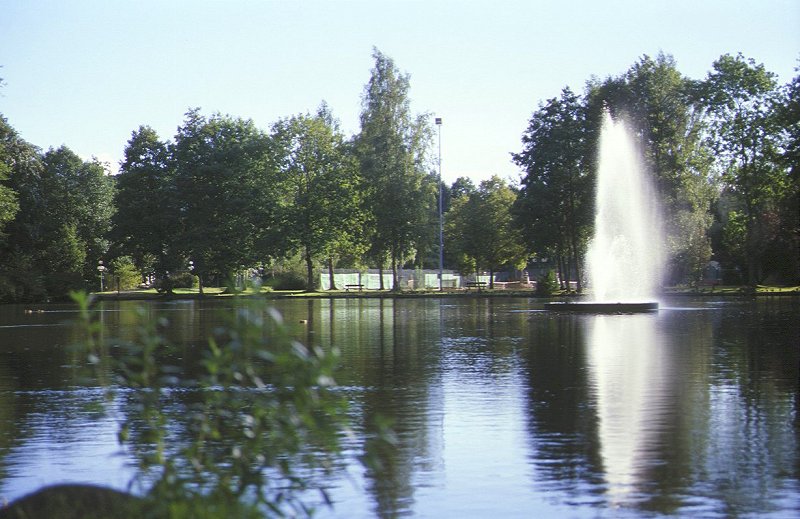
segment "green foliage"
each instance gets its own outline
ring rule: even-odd
[[[280,218],[291,249],[301,249],[306,267],[306,285],[310,291],[316,287],[317,278],[314,274],[314,262],[337,255],[344,246],[357,246],[359,239],[358,232],[363,226],[364,216],[362,208],[361,185],[356,158],[347,144],[327,106],[323,104],[315,116],[301,115],[277,122],[273,128],[272,139],[286,203],[279,208]]]
[[[431,186],[426,171],[429,167],[427,154],[433,134],[426,115],[411,116],[408,93],[410,86],[409,76],[399,72],[393,60],[375,49],[373,53],[375,64],[362,98],[361,130],[356,139],[356,149],[364,178],[365,204],[371,231],[369,256],[382,267],[387,257],[391,264],[395,289],[399,289],[396,271],[414,251],[424,235],[429,222],[426,218],[435,213],[430,209],[435,203],[436,185]]]
[[[764,253],[775,236],[771,232],[776,213],[791,184],[785,170],[780,166],[779,141],[779,120],[776,116],[776,106],[779,100],[775,76],[759,64],[740,55],[724,55],[718,59],[700,88],[710,115],[711,144],[717,154],[722,181],[743,217],[745,225],[744,245],[747,262],[747,277],[750,284],[758,283],[763,277]]]
[[[132,259],[128,256],[121,256],[111,260],[110,265],[111,269],[110,274],[112,277],[112,281],[109,286],[111,288],[118,288],[122,290],[128,290],[137,288],[142,281],[142,274],[136,267]]]
[[[79,236],[75,225],[64,224],[42,251],[41,260],[45,262],[46,282],[46,289],[48,293],[58,297],[65,297],[70,291],[80,289],[84,285],[81,274],[86,260],[86,246]]]
[[[199,276],[227,279],[243,265],[251,265],[265,257],[275,255],[285,248],[285,235],[276,229],[277,208],[283,201],[276,175],[276,167],[269,153],[269,137],[256,127],[252,121],[216,114],[206,118],[196,109],[189,111],[175,138],[172,154],[175,165],[175,193],[179,204],[181,233],[176,238],[176,247],[184,257],[193,261],[195,271]]]
[[[13,219],[19,209],[19,204],[16,192],[6,184],[12,169],[12,165],[16,159],[14,152],[14,147],[17,137],[15,133],[4,118],[0,115],[0,238],[5,224]]]
[[[559,290],[559,286],[555,272],[553,270],[549,270],[537,280],[536,291],[538,295],[547,297],[553,295]]]
[[[17,250],[4,254],[3,261],[0,265],[0,301],[8,303],[21,302],[29,302],[46,300],[48,296],[45,286],[45,274],[33,267],[33,255]]]
[[[14,301],[66,297],[68,290],[85,286],[96,279],[96,262],[107,249],[105,238],[113,208],[113,182],[97,161],[85,162],[66,147],[48,150],[43,156],[36,149],[17,138],[8,130],[5,143],[6,151],[12,152],[13,159],[7,164],[8,184],[17,194],[20,204],[16,217],[5,226],[6,238],[0,240],[0,276],[6,278],[6,283],[0,283],[1,296]]]
[[[264,285],[275,290],[304,290],[308,289],[307,281],[300,273],[288,271],[290,272],[286,272],[278,273],[266,279]]]
[[[681,266],[682,270],[675,273],[683,280],[687,280],[691,286],[698,288],[705,270],[712,257],[711,243],[707,233],[712,221],[711,215],[706,213],[687,211],[682,211],[676,217],[682,231],[678,239],[683,240],[680,245],[670,243],[670,248],[673,252],[673,264]],[[675,235],[671,235],[668,239],[676,239]]]
[[[745,244],[746,242],[747,229],[746,216],[738,211],[734,210],[728,213],[726,221],[723,228],[723,245],[729,258],[733,264],[743,270],[746,270],[747,260],[747,256]]]
[[[313,512],[304,501],[304,493],[315,488],[324,494],[323,483],[308,476],[311,471],[330,471],[340,450],[339,440],[347,428],[345,401],[335,392],[333,375],[339,353],[305,346],[290,337],[277,311],[265,309],[262,300],[239,304],[213,336],[208,339],[200,366],[190,367],[175,365],[176,350],[165,337],[168,321],[149,319],[142,310],[136,336],[128,341],[110,340],[115,355],[110,355],[108,344],[91,310],[89,297],[75,294],[84,328],[83,351],[94,364],[99,381],[111,389],[124,389],[129,403],[118,439],[137,460],[136,482],[148,491],[145,496],[151,516],[177,518],[291,516],[308,516]]]
[[[449,190],[450,191],[451,201],[465,196],[467,197],[475,193],[477,189],[471,179],[467,177],[459,177],[454,181]]]
[[[786,173],[785,188],[776,205],[776,215],[779,220],[779,233],[770,245],[769,254],[780,271],[780,280],[784,282],[797,283],[800,278],[800,75],[796,75],[784,89],[776,104],[776,122],[782,135],[780,163]]]
[[[49,242],[64,232],[65,227],[74,227],[76,240],[84,251],[83,261],[73,266],[80,268],[87,279],[95,277],[97,262],[107,250],[108,246],[105,238],[110,228],[111,218],[114,211],[113,206],[114,186],[113,181],[105,172],[101,164],[96,161],[85,162],[72,151],[63,147],[46,152],[42,159],[44,168],[39,195],[45,195],[41,207],[43,214],[36,215],[41,219],[43,216],[42,229]],[[59,261],[56,257],[51,260]]]
[[[523,152],[513,155],[513,160],[525,170],[520,191],[514,207],[515,225],[519,228],[531,251],[543,255],[555,255],[572,262],[576,272],[579,286],[581,278],[580,259],[584,254],[592,222],[594,176],[592,172],[588,139],[590,130],[583,100],[566,87],[560,97],[551,99],[541,105],[531,118],[527,129],[523,136]]]
[[[180,271],[175,273],[171,273],[169,277],[170,277],[171,285],[174,288],[192,288],[198,286],[198,281],[196,276],[191,273],[187,271]]]
[[[167,272],[175,270],[179,264],[177,241],[180,223],[179,214],[179,201],[176,196],[174,167],[168,145],[160,140],[155,131],[146,126],[141,126],[131,136],[125,149],[125,158],[117,178],[117,190],[115,198],[116,212],[114,216],[111,236],[117,247],[132,258],[136,266],[141,270],[147,272],[155,271],[159,279]]]
[[[512,208],[517,195],[500,177],[494,176],[482,182],[477,190],[470,195],[461,197],[455,200],[447,220],[448,249],[453,253],[462,255],[462,265],[473,264],[476,270],[488,269],[491,275],[503,266],[519,267],[527,255],[521,237],[513,225]]]

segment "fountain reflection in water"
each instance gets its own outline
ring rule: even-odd
[[[647,177],[645,167],[631,131],[623,120],[614,120],[606,110],[604,116],[599,145],[595,218],[595,234],[589,246],[587,257],[588,282],[597,302],[633,302],[652,301],[656,296],[662,273],[664,240],[658,206],[658,200]]]
[[[616,506],[629,505],[647,491],[642,486],[649,476],[648,472],[662,455],[659,451],[659,431],[668,414],[670,363],[660,336],[657,332],[657,315],[635,315],[593,316],[588,322],[588,353],[587,358],[598,420],[598,436],[609,503]]]

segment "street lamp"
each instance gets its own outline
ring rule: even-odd
[[[97,269],[100,275],[100,292],[104,292],[104,272],[106,268],[103,264],[103,260],[99,260]]]
[[[438,117],[434,119],[438,129],[438,154],[439,198],[438,202],[439,220],[439,290],[443,291],[443,198],[442,175],[441,146],[441,132],[442,118]]]
[[[203,296],[203,288],[202,279],[199,274],[195,271],[195,266],[193,260],[189,260],[188,264],[190,272],[198,278],[199,294]]]

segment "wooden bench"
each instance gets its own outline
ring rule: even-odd
[[[347,292],[351,289],[356,289],[360,291],[364,288],[364,284],[346,284],[345,287],[345,291]]]
[[[472,288],[476,288],[479,290],[486,287],[487,286],[487,282],[477,281],[470,281],[465,283],[465,285],[468,290]]]

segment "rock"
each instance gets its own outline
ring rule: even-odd
[[[93,485],[75,484],[61,484],[45,487],[18,499],[0,509],[0,519],[39,519],[43,518],[54,519],[138,519],[146,516],[142,499],[122,491]]]

